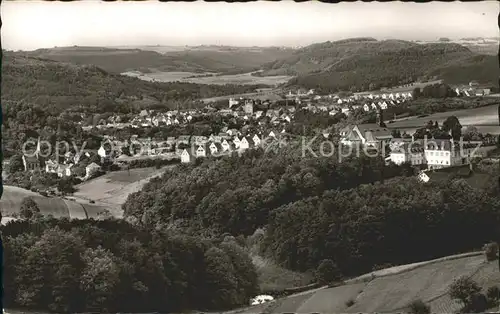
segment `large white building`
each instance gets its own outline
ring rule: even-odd
[[[470,142],[460,144],[460,143],[451,139],[447,140],[432,139],[412,141],[411,139],[395,139],[390,144],[391,151],[390,156],[390,160],[397,164],[408,162],[414,165],[421,165],[426,164],[429,170],[468,164],[471,158],[479,156],[483,152],[474,152],[479,144]]]

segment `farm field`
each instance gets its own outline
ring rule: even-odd
[[[423,127],[429,120],[436,121],[441,124],[448,116],[456,116],[463,126],[477,126],[480,132],[495,134],[500,134],[500,127],[498,117],[498,105],[491,105],[484,107],[446,112],[435,113],[424,117],[410,117],[404,120],[396,121],[392,123],[386,123],[389,129],[408,130],[414,130],[417,128]]]
[[[286,298],[276,300],[271,312],[276,314],[287,313],[296,313],[300,314],[313,313],[345,313],[404,312],[406,305],[416,299],[420,299],[429,304],[433,313],[450,313],[460,309],[460,304],[450,298],[447,293],[450,284],[456,279],[462,276],[470,276],[485,290],[491,286],[500,284],[500,275],[497,262],[486,262],[483,254],[440,261],[433,261],[429,264],[421,263],[400,266],[377,272],[382,277],[376,277],[372,280],[358,280],[370,276],[363,276],[356,278],[345,285],[332,288],[325,288],[303,293]],[[240,312],[247,314],[259,312],[259,309],[253,308]],[[349,307],[345,303],[350,300],[354,301],[353,305]],[[393,273],[397,271],[403,271],[400,273]]]
[[[22,201],[26,197],[32,197],[39,207],[41,214],[46,215],[51,215],[56,218],[66,217],[78,219],[93,218],[98,218],[99,214],[105,211],[105,207],[94,205],[89,205],[85,207],[83,205],[76,202],[56,197],[46,197],[34,192],[17,187],[11,186],[4,186],[3,196],[0,200],[0,208],[2,215],[6,218],[17,215],[20,211]]]
[[[135,72],[125,72],[121,75],[135,76],[143,80],[165,82],[179,81],[200,84],[207,84],[222,85],[227,84],[246,85],[261,84],[274,86],[285,83],[293,77],[289,76],[266,76],[262,77],[252,76],[251,73],[203,77],[195,77],[187,78],[194,75],[199,76],[205,73],[179,72],[157,72],[144,74]]]
[[[130,169],[130,173],[128,170],[111,172],[105,175],[88,181],[76,186],[77,190],[73,195],[82,200],[94,200],[98,204],[107,205],[112,215],[119,218],[122,218],[121,206],[126,200],[129,194],[139,191],[145,183],[147,183],[151,178],[162,174],[169,166],[161,169],[151,168],[146,168]]]

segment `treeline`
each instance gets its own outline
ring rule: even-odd
[[[15,221],[1,227],[4,249],[4,305],[9,308],[24,307],[34,310],[46,310],[65,313],[80,312],[168,312],[188,310],[223,310],[244,305],[258,292],[256,271],[247,253],[230,238],[209,240],[162,231],[148,230],[132,226],[123,221],[112,220],[96,221],[90,220],[40,219],[32,221]]]
[[[258,228],[266,225],[269,220],[269,214],[274,208],[309,197],[322,195],[325,190],[352,188],[364,183],[370,183],[397,176],[413,174],[413,169],[409,165],[383,167],[383,157],[354,157],[355,153],[339,162],[338,152],[328,157],[321,154],[320,146],[322,139],[318,138],[310,145],[312,154],[306,147],[302,153],[302,147],[308,145],[309,138],[305,144],[299,142],[289,142],[288,146],[280,148],[279,142],[265,150],[260,149],[250,150],[238,157],[226,157],[212,161],[205,160],[196,165],[181,165],[167,172],[161,177],[153,179],[139,192],[130,195],[123,206],[124,214],[129,220],[144,226],[165,226],[173,220],[183,219],[191,222],[191,227],[206,230],[211,230],[217,233],[228,232],[234,235],[250,235]],[[330,150],[326,149],[322,153],[331,154]]]
[[[397,265],[420,261],[481,248],[484,243],[498,238],[499,234],[498,230],[500,202],[496,179],[492,175],[489,190],[480,190],[473,188],[464,180],[436,181],[425,184],[409,178],[399,178],[371,185],[364,185],[348,190],[329,190],[318,196],[305,199],[285,205],[272,211],[262,250],[290,269],[305,271],[316,267],[324,259],[331,259],[336,263],[344,276],[355,275],[370,271],[378,265],[388,264]]]

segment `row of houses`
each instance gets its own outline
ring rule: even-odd
[[[393,138],[390,130],[380,124],[362,124],[345,127],[340,133],[341,138],[340,142],[344,145],[354,147],[366,147],[380,149],[389,145],[391,151],[385,161],[390,161],[396,164],[409,163],[415,166],[424,166],[430,169],[437,169],[465,164],[469,163],[471,158],[478,157],[484,157],[489,149],[494,148],[494,146],[479,148],[483,143],[479,141],[458,142],[451,139],[447,140],[439,139],[415,140],[412,138]]]

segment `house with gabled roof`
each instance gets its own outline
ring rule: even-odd
[[[370,111],[370,106],[368,104],[364,104],[363,106],[363,110],[366,112]]]
[[[221,143],[222,152],[230,152],[231,150],[231,145],[225,138]]]
[[[239,148],[240,146],[241,141],[240,140],[238,136],[236,136],[234,137],[232,142],[233,142],[236,148]]]
[[[196,156],[191,153],[191,149],[189,148],[187,149],[183,149],[181,155],[180,154],[181,163],[188,163],[194,161],[196,158]]]
[[[256,134],[252,137],[252,141],[254,142],[255,146],[260,146],[261,142],[261,141],[260,137]]]
[[[377,124],[361,124],[348,127],[343,130],[341,134],[341,143],[345,145],[352,146],[357,145],[377,147],[385,143],[387,143],[392,139],[392,135],[390,130]]]
[[[253,148],[255,145],[251,137],[247,136],[241,139],[239,147],[240,150],[244,150],[246,149]]]
[[[378,109],[376,104],[375,103],[371,103],[371,108],[375,110],[377,110]]]

